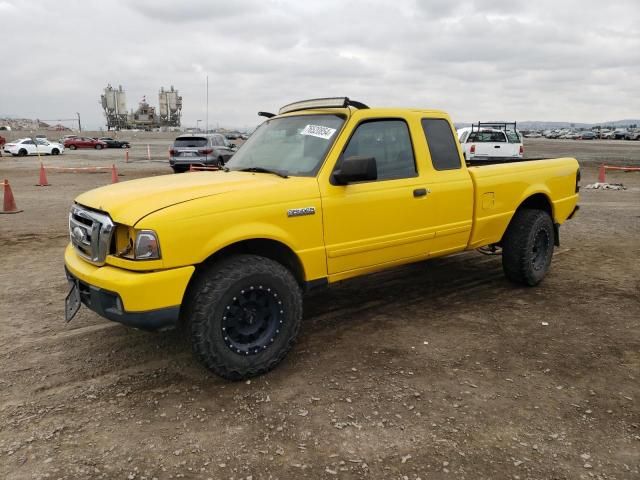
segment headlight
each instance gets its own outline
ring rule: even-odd
[[[141,230],[136,232],[136,237],[134,255],[136,260],[157,259],[161,258],[159,242],[155,232],[151,230]]]
[[[152,260],[161,258],[160,248],[158,238],[155,232],[151,230],[135,230],[134,228],[122,225],[118,225],[116,229],[115,242],[116,256],[133,260]]]

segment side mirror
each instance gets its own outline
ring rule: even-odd
[[[227,146],[232,149],[237,148],[236,144],[235,143],[231,143]]]
[[[338,170],[334,171],[333,178],[336,184],[341,185],[345,185],[356,182],[377,180],[377,166],[375,157],[352,156],[343,159]]]

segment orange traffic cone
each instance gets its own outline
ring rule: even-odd
[[[118,174],[116,169],[115,164],[112,164],[111,175],[111,179],[112,183],[118,183]]]
[[[5,179],[3,183],[3,198],[4,196],[3,205],[3,211],[0,212],[0,214],[12,214],[22,212],[22,210],[17,209],[15,201],[11,188],[7,179]]]
[[[36,186],[51,186],[48,182],[46,174],[46,170],[43,165],[42,162],[40,165],[39,182]]]

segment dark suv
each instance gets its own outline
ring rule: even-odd
[[[170,150],[170,165],[176,173],[187,171],[191,165],[200,166],[216,166],[221,167],[232,157],[235,152],[235,145],[228,143],[225,137],[220,134],[192,134],[188,135],[182,135],[176,138],[173,145]]]

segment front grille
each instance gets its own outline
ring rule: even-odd
[[[71,209],[69,216],[69,232],[71,242],[77,252],[88,261],[96,265],[104,265],[109,249],[115,226],[108,215],[94,211],[78,205],[74,205]]]

